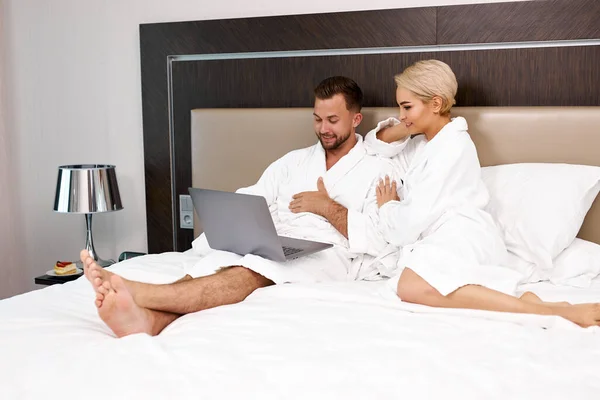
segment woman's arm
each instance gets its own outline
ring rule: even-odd
[[[368,154],[377,155],[388,158],[394,158],[403,152],[409,141],[409,135],[405,126],[400,123],[401,122],[394,118],[389,118],[386,120],[379,122],[375,128],[368,132],[365,138],[364,143]]]
[[[391,180],[387,180],[380,185],[378,196],[378,204],[380,204],[380,229],[389,243],[401,247],[415,242],[422,233],[459,199],[466,193],[477,192],[477,184],[480,179],[480,168],[478,164],[476,151],[470,139],[462,139],[450,136],[447,140],[434,143],[435,147],[430,147],[426,158],[413,169],[411,189],[401,201],[395,198]]]
[[[376,138],[386,143],[391,143],[395,142],[402,141],[410,135],[409,131],[403,123],[397,123],[398,120],[389,120],[389,125],[383,127],[378,131],[376,133]]]

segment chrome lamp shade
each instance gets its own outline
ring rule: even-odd
[[[100,165],[91,164],[87,165],[67,165],[59,167],[54,206],[54,211],[64,213],[85,214],[86,218],[87,230],[86,248],[92,257],[102,266],[109,266],[112,262],[99,259],[93,246],[92,229],[92,214],[115,211],[123,209],[116,177],[115,166],[111,165]]]

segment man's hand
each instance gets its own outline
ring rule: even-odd
[[[390,181],[389,175],[388,177],[386,174],[385,181],[380,179],[376,192],[377,199],[377,203],[379,208],[386,203],[393,200],[400,200],[400,199],[397,193],[397,185],[395,180]]]
[[[302,192],[294,195],[289,205],[289,208],[293,213],[308,212],[326,217],[328,209],[334,202],[329,196],[326,189],[321,176],[317,181],[317,191]]]
[[[317,181],[317,191],[303,192],[297,194],[292,197],[293,199],[290,203],[289,208],[293,213],[308,212],[319,215],[327,219],[332,225],[339,232],[346,238],[348,238],[348,229],[347,225],[348,211],[345,207],[331,199],[328,194],[321,176]]]

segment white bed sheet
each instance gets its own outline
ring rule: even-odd
[[[178,319],[155,338],[140,334],[117,340],[97,316],[90,284],[84,279],[49,287],[0,302],[0,399],[76,398],[99,399],[171,398],[350,399],[448,398],[487,399],[598,399],[600,395],[600,329],[582,329],[560,318],[462,310],[441,310],[401,303],[382,282],[358,282],[304,285],[282,285],[259,290],[242,303],[191,314]],[[167,253],[128,260],[111,268],[127,277],[155,283],[172,281],[182,276],[184,269],[199,260],[191,254]],[[527,285],[547,300],[600,301],[600,283],[598,279],[590,289],[560,288],[547,284]]]

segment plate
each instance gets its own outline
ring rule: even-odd
[[[77,267],[77,269],[76,273],[64,275],[59,275],[54,272],[54,269],[50,270],[46,272],[46,275],[60,277],[68,277],[81,275],[83,272],[83,270]]]

